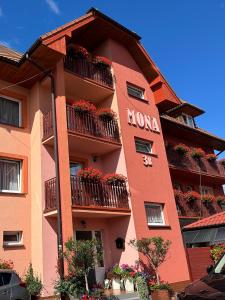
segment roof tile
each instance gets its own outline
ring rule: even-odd
[[[215,227],[217,225],[225,225],[225,211],[223,212],[222,212],[200,220],[190,224],[184,227],[184,229],[191,229],[207,227]]]

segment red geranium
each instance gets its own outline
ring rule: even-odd
[[[9,260],[1,260],[0,258],[0,269],[11,269],[11,271],[14,267],[13,261]]]
[[[77,176],[83,180],[89,180],[96,181],[100,181],[102,177],[102,174],[100,170],[92,168],[93,167],[88,167],[90,168],[86,168],[79,170]]]
[[[96,106],[90,102],[85,100],[79,100],[75,102],[72,104],[72,108],[73,107],[75,111],[81,112],[85,112],[94,113],[96,112]]]
[[[76,56],[81,57],[88,58],[89,54],[89,53],[86,48],[85,48],[81,46],[76,44],[73,44],[69,46],[69,50],[71,54]]]
[[[197,159],[199,159],[205,156],[205,153],[203,149],[201,148],[193,148],[191,152],[191,154],[192,158]]]
[[[208,154],[206,155],[206,159],[211,162],[212,162],[216,161],[217,157],[216,155],[212,153],[213,154]]]
[[[109,67],[113,64],[112,63],[108,58],[101,56],[96,56],[94,62],[94,63],[98,65],[102,65],[108,67]]]
[[[200,194],[198,192],[194,191],[190,191],[186,193],[185,192],[184,196],[187,202],[192,202],[200,199]]]
[[[107,174],[102,178],[103,182],[108,183],[106,184],[117,183],[125,183],[127,179],[126,177],[120,174],[113,173],[111,174]]]
[[[202,200],[204,204],[209,204],[213,202],[214,200],[215,202],[215,197],[211,195],[202,195],[201,200]]]

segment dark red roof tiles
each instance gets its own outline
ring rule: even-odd
[[[225,212],[220,212],[222,213],[215,214],[211,216],[200,220],[188,225],[183,228],[185,229],[191,229],[207,227],[215,227],[217,225],[225,225]]]

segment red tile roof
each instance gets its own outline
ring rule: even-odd
[[[186,226],[182,229],[191,229],[207,227],[214,227],[218,225],[225,225],[225,211],[223,212],[222,212],[200,220]]]

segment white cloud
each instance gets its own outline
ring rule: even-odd
[[[60,14],[60,11],[58,6],[54,0],[46,0],[46,2],[48,5],[51,11],[58,15]]]
[[[4,16],[3,15],[3,12],[1,6],[0,8],[0,17]]]
[[[9,48],[11,48],[11,46],[9,42],[2,40],[0,40],[0,44],[5,46]]]

